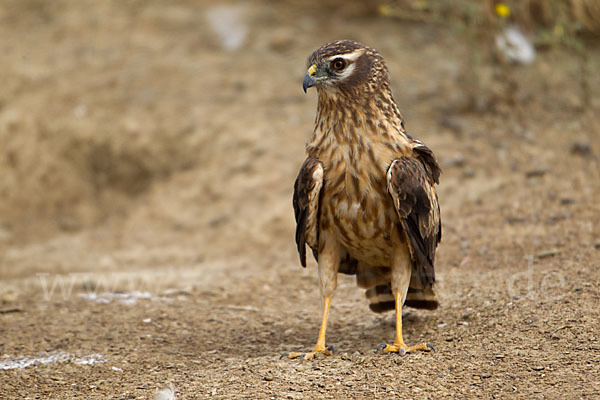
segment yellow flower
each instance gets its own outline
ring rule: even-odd
[[[559,24],[557,24],[556,26],[555,24],[553,31],[554,35],[558,38],[562,38],[564,36],[565,32],[563,26]]]
[[[510,15],[510,10],[509,6],[504,3],[497,3],[495,7],[496,14],[502,18],[508,18]]]
[[[426,0],[416,0],[412,2],[412,7],[419,10],[424,10],[428,8],[428,1]]]
[[[383,4],[378,7],[378,11],[380,15],[385,16],[390,16],[392,12],[391,7],[385,4]]]

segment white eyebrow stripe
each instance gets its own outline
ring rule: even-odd
[[[363,49],[358,49],[350,53],[336,55],[329,57],[324,60],[329,61],[330,61],[336,58],[341,58],[347,61],[354,61],[358,58],[363,54],[365,50]]]

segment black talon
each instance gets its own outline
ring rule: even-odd
[[[287,352],[283,353],[280,357],[280,359],[284,358],[285,357],[289,357],[289,352]]]
[[[377,349],[376,352],[382,352],[387,346],[387,344],[380,344]]]
[[[327,351],[328,350],[333,354],[331,355],[335,354],[335,349],[333,345],[331,345],[327,347]]]
[[[435,351],[434,345],[433,347],[431,344],[427,343],[426,346],[428,348],[432,351]]]
[[[405,356],[406,352],[407,351],[403,348],[400,349],[400,354],[402,357]]]
[[[302,353],[299,358],[300,363],[301,362],[305,359],[306,353]]]

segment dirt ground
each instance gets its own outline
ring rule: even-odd
[[[71,1],[7,0],[0,3],[0,387],[1,399],[145,399],[170,386],[178,399],[428,398],[600,398],[600,73],[600,49],[595,41],[588,43],[587,80],[582,81],[582,58],[561,46],[542,48],[532,65],[499,67],[480,54],[486,45],[473,46],[457,28],[383,17],[356,3],[339,5],[314,2]],[[374,315],[352,277],[341,277],[331,310],[327,341],[338,354],[306,362],[279,360],[280,353],[313,348],[322,310],[314,261],[305,270],[299,266],[293,236],[292,187],[314,119],[317,93],[300,89],[307,55],[322,43],[339,38],[355,39],[379,49],[387,61],[396,98],[410,132],[433,148],[444,170],[439,190],[444,236],[437,255],[437,291],[442,306],[435,311],[407,310],[404,331],[407,342],[429,341],[437,351],[400,356],[376,354],[377,345],[394,339],[393,313]],[[585,102],[584,87],[592,96]]]

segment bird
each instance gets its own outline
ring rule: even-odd
[[[337,285],[338,274],[355,275],[358,287],[365,289],[370,309],[378,313],[395,310],[396,332],[393,343],[379,345],[377,352],[404,354],[419,350],[430,351],[435,348],[427,342],[411,346],[405,344],[402,333],[402,306],[435,310],[439,304],[433,288],[435,280],[434,265],[436,249],[442,234],[439,202],[436,190],[441,171],[437,158],[429,147],[406,132],[403,118],[392,95],[387,67],[381,54],[376,50],[352,40],[339,40],[324,44],[308,57],[307,70],[302,83],[304,92],[313,87],[318,91],[317,111],[312,135],[306,146],[307,157],[301,167],[294,184],[293,205],[296,224],[295,238],[301,265],[306,268],[306,245],[310,248],[317,263],[323,307],[322,321],[316,345],[312,351],[283,353],[282,357],[311,360],[318,354],[333,355],[334,347],[326,345],[326,330],[331,301]]]

